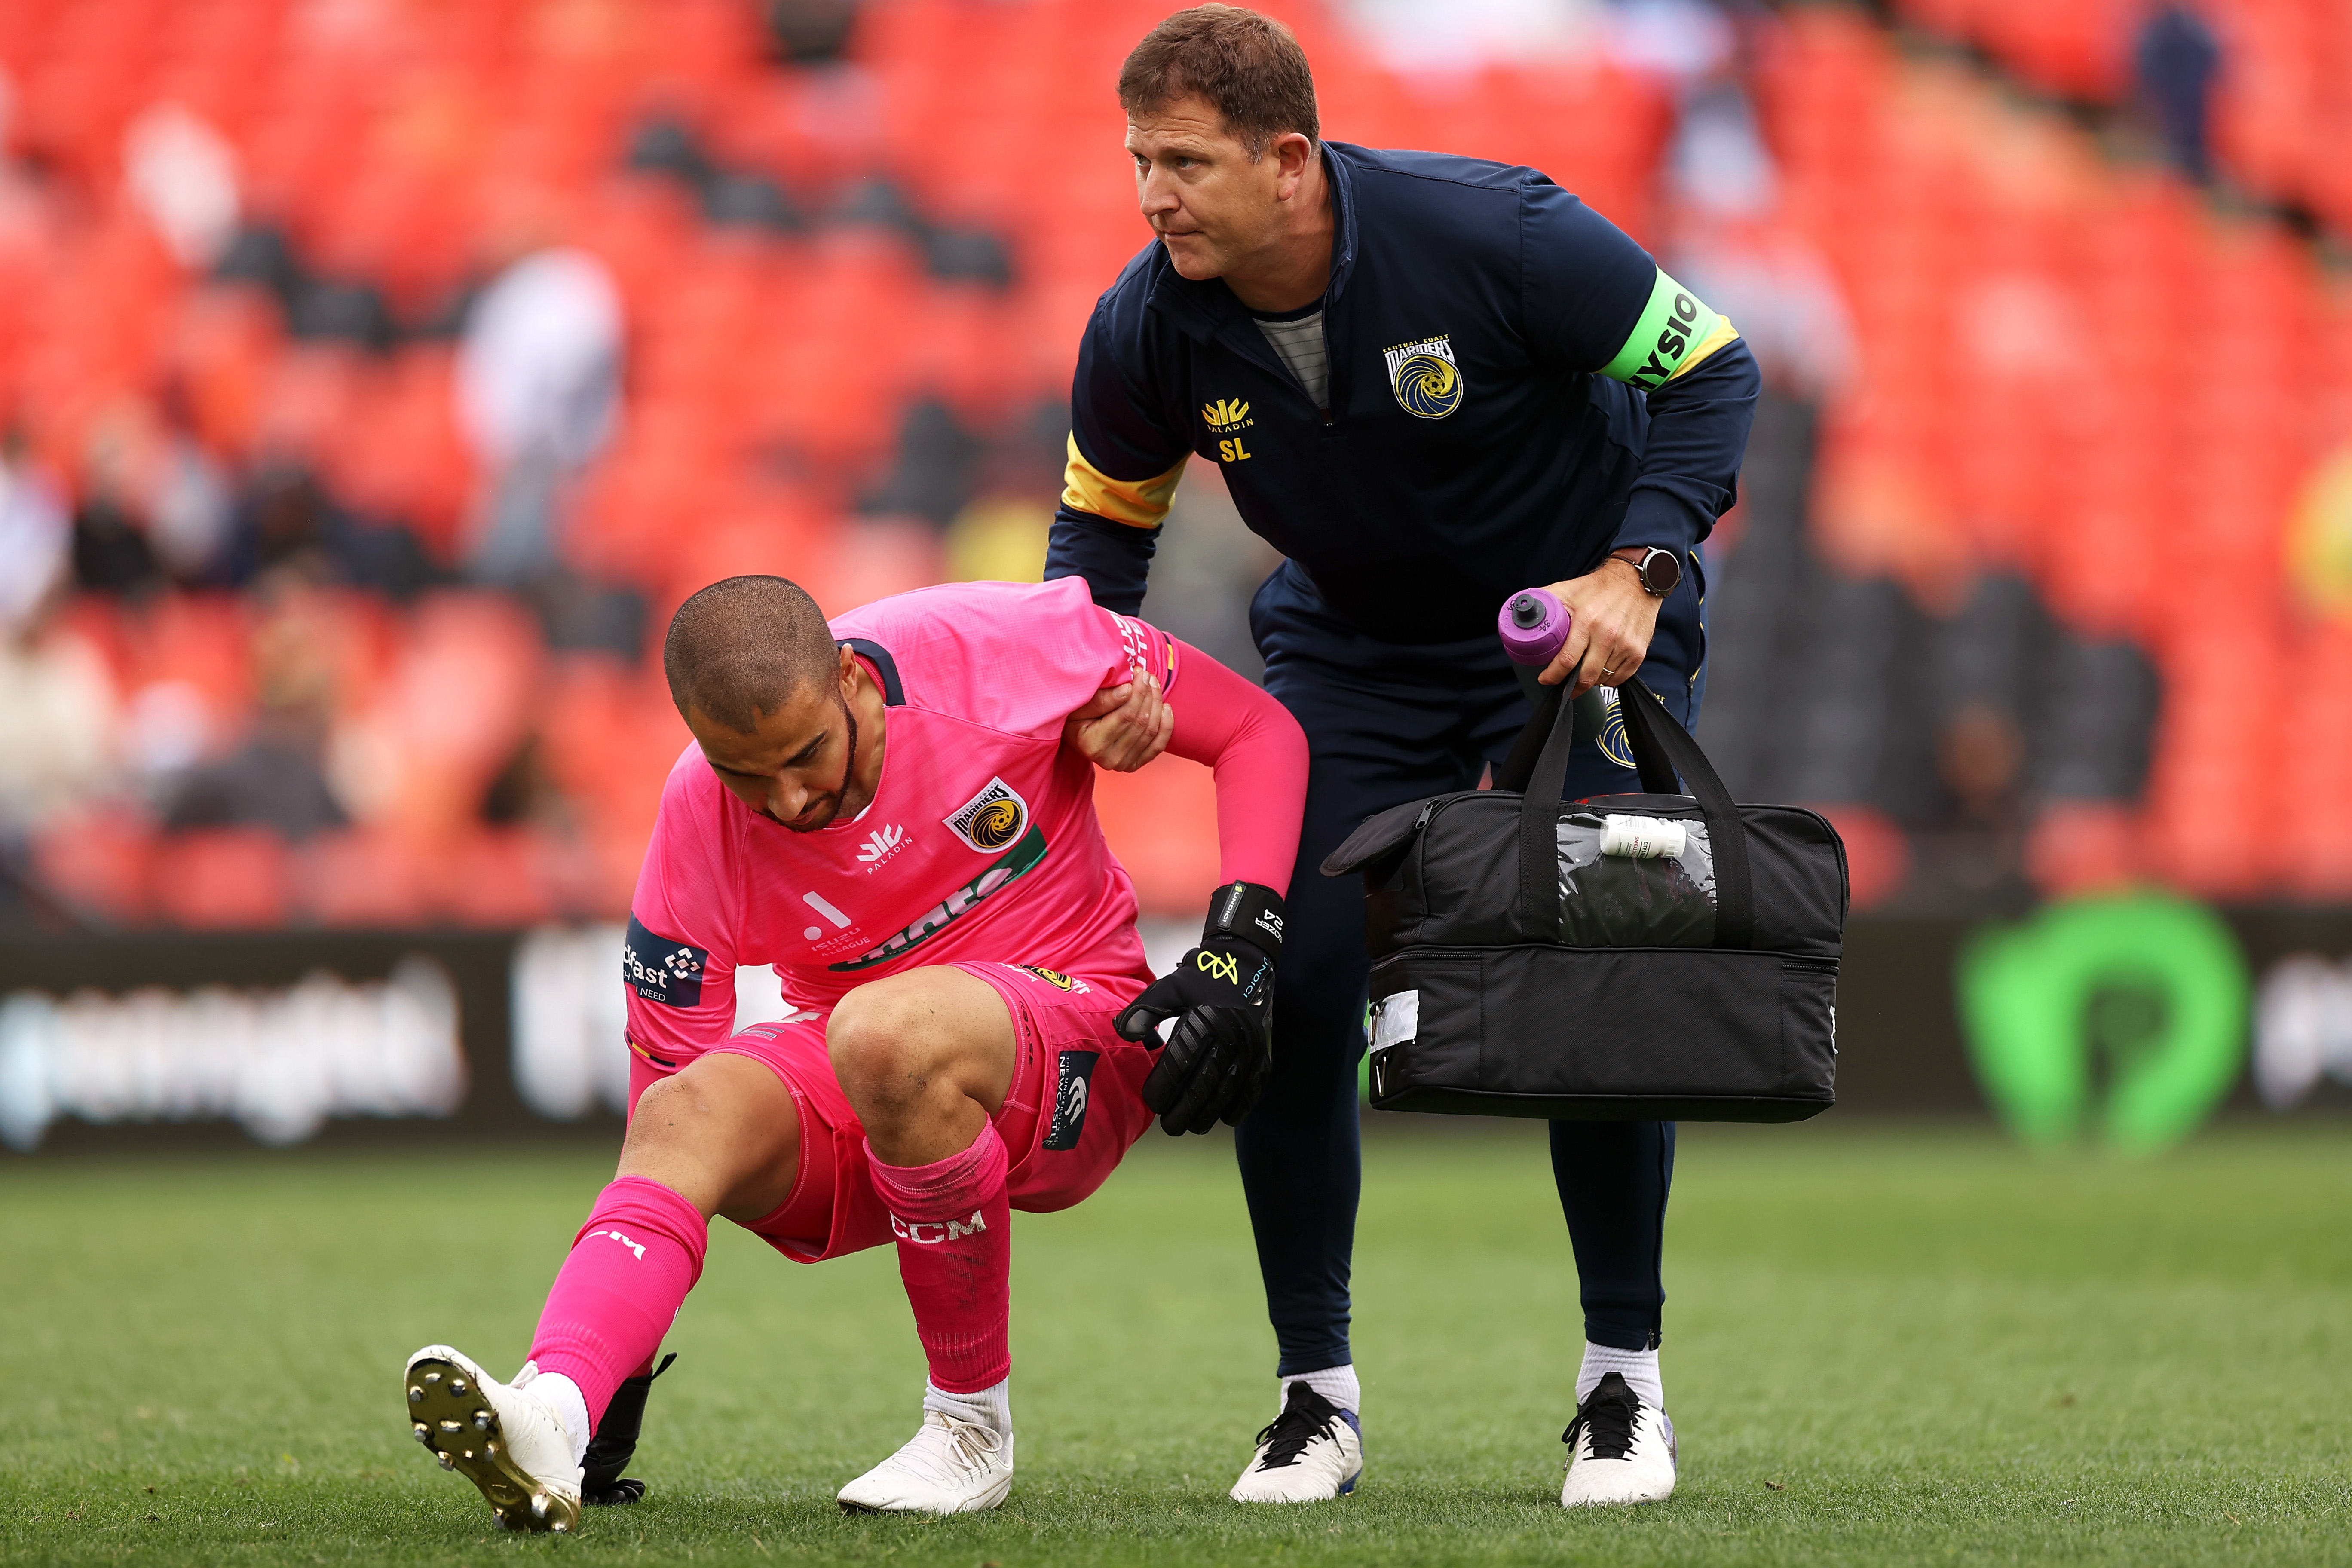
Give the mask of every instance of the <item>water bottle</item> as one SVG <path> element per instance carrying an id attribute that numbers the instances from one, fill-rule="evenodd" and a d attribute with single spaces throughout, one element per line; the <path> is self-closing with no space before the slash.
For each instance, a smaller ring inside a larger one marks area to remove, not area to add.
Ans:
<path id="1" fill-rule="evenodd" d="M 1537 678 L 1567 644 L 1573 615 L 1558 596 L 1544 587 L 1529 587 L 1509 596 L 1497 614 L 1497 632 L 1531 704 L 1534 721 L 1515 743 L 1509 755 L 1494 775 L 1496 788 L 1524 789 L 1544 737 L 1549 733 L 1570 683 L 1546 687 Z M 1596 687 L 1577 700 L 1577 727 L 1586 738 L 1600 736 L 1606 718 L 1601 689 Z"/>
<path id="2" fill-rule="evenodd" d="M 1539 671 L 1548 665 L 1564 645 L 1570 633 L 1572 616 L 1566 605 L 1547 588 L 1532 587 L 1512 595 L 1498 612 L 1497 627 L 1505 650 L 1515 664 Z"/>

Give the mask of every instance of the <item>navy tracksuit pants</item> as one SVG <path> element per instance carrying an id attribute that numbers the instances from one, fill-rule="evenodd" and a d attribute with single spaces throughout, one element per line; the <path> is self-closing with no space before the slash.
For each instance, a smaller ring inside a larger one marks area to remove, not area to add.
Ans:
<path id="1" fill-rule="evenodd" d="M 1408 646 L 1370 637 L 1334 617 L 1296 568 L 1286 562 L 1257 593 L 1251 629 L 1265 662 L 1265 687 L 1297 717 L 1309 742 L 1311 763 L 1300 850 L 1286 904 L 1287 925 L 1273 1012 L 1273 1070 L 1261 1100 L 1237 1128 L 1236 1147 L 1284 1376 L 1349 1363 L 1349 1275 L 1360 1179 L 1358 1077 L 1369 969 L 1360 879 L 1323 878 L 1318 866 L 1368 815 L 1410 800 L 1475 786 L 1486 764 L 1500 764 L 1529 711 L 1525 695 L 1496 637 Z M 1675 1139 L 1672 1122 L 1551 1122 L 1550 1156 L 1578 1268 L 1586 1338 L 1627 1350 L 1656 1344 L 1662 1314 L 1661 1246 Z M 1566 798 L 1638 790 L 1636 778 L 1587 742 L 1571 755 Z M 1693 721 L 1704 682 L 1647 662 L 1641 677 L 1686 726 Z"/>

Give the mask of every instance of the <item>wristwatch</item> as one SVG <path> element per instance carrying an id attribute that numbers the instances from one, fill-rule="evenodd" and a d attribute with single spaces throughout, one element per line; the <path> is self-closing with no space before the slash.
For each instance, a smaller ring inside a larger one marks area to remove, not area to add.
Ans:
<path id="1" fill-rule="evenodd" d="M 1635 560 L 1613 552 L 1614 557 L 1634 567 L 1643 587 L 1651 596 L 1661 599 L 1670 595 L 1682 580 L 1682 564 L 1675 552 L 1658 547 L 1649 547 Z"/>

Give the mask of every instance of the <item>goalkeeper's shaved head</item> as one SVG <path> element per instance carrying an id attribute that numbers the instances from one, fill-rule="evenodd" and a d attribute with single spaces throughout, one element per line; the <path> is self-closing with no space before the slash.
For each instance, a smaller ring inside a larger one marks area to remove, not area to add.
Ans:
<path id="1" fill-rule="evenodd" d="M 748 575 L 729 578 L 706 586 L 687 599 L 675 615 L 666 636 L 663 662 L 670 693 L 682 716 L 698 710 L 715 723 L 746 734 L 807 687 L 826 690 L 838 679 L 839 656 L 830 628 L 813 597 L 797 584 L 778 576 Z"/>

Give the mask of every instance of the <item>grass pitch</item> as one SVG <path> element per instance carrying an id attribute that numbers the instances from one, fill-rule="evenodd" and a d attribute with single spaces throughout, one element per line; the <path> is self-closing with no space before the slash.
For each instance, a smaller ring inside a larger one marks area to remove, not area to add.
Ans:
<path id="1" fill-rule="evenodd" d="M 10 1562 L 831 1562 L 982 1564 L 1259 1563 L 2352 1563 L 2352 1136 L 2332 1127 L 2232 1129 L 2157 1162 L 2029 1158 L 1981 1131 L 1836 1123 L 1792 1129 L 1685 1128 L 1669 1233 L 1666 1384 L 1683 1449 L 1681 1489 L 1665 1506 L 1570 1516 L 1555 1504 L 1579 1335 L 1573 1273 L 1537 1125 L 1379 1136 L 1370 1147 L 1357 1286 L 1370 1464 L 1362 1490 L 1338 1504 L 1245 1510 L 1223 1498 L 1272 1401 L 1271 1349 L 1228 1146 L 1150 1138 L 1097 1198 L 1072 1213 L 1016 1222 L 1015 1352 L 1020 1477 L 1003 1510 L 955 1521 L 841 1517 L 832 1493 L 910 1432 L 923 1368 L 888 1251 L 802 1268 L 721 1224 L 705 1278 L 669 1342 L 682 1359 L 656 1389 L 637 1465 L 652 1492 L 635 1509 L 590 1510 L 576 1539 L 502 1536 L 470 1487 L 436 1468 L 409 1439 L 396 1381 L 408 1350 L 444 1338 L 508 1371 L 521 1356 L 546 1282 L 610 1163 L 604 1152 L 277 1156 L 0 1165 L 0 1556 Z"/>

